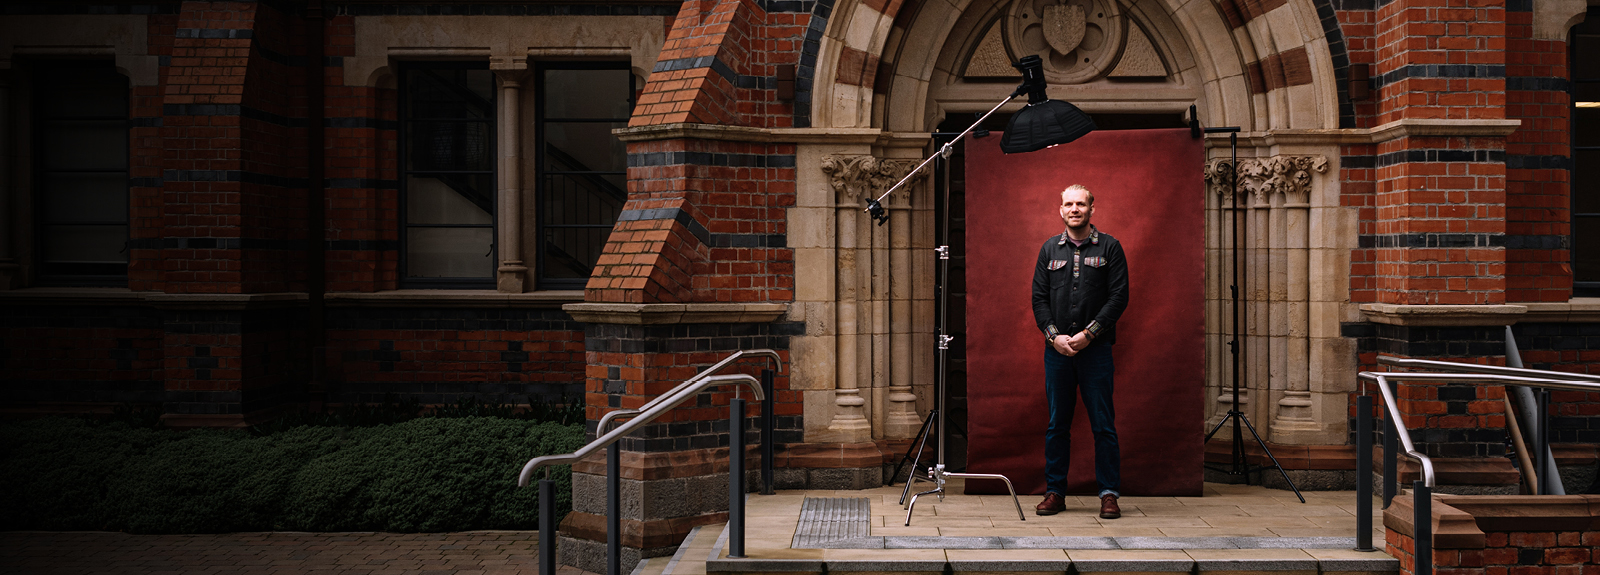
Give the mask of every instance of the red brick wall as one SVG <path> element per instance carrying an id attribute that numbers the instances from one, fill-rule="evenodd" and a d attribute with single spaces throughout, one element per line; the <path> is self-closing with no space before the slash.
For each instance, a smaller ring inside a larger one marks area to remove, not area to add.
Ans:
<path id="1" fill-rule="evenodd" d="M 775 81 L 776 65 L 799 63 L 801 45 L 812 15 L 800 13 L 769 13 L 749 0 L 702 0 L 684 2 L 677 16 L 671 20 L 668 37 L 638 102 L 629 126 L 696 123 L 782 128 L 793 126 L 794 103 L 777 101 Z"/>
<path id="2" fill-rule="evenodd" d="M 793 251 L 786 242 L 786 208 L 794 204 L 794 146 L 680 139 L 629 143 L 629 199 L 586 288 L 586 301 L 644 303 L 669 302 L 781 302 L 793 300 Z"/>
<path id="3" fill-rule="evenodd" d="M 1572 295 L 1571 256 L 1566 236 L 1570 233 L 1570 121 L 1568 115 L 1570 103 L 1564 86 L 1569 78 L 1567 67 L 1567 42 L 1532 39 L 1532 35 L 1532 12 L 1507 12 L 1507 96 L 1506 117 L 1522 121 L 1521 127 L 1507 138 L 1507 302 L 1567 301 Z"/>
<path id="4" fill-rule="evenodd" d="M 329 61 L 326 79 L 326 157 L 327 281 L 327 291 L 371 292 L 398 288 L 399 261 L 398 94 L 394 89 L 345 85 L 343 59 L 355 56 L 354 17 L 343 15 L 331 17 L 326 26 L 325 54 Z"/>
<path id="5" fill-rule="evenodd" d="M 329 401 L 368 403 L 411 397 L 425 403 L 450 403 L 469 395 L 523 404 L 530 395 L 554 398 L 566 393 L 574 401 L 582 391 L 585 358 L 583 326 L 556 309 L 331 308 L 328 318 Z"/>

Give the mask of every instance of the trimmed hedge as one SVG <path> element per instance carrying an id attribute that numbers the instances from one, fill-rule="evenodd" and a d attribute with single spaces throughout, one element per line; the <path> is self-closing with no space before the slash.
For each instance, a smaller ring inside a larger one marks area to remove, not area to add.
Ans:
<path id="1" fill-rule="evenodd" d="M 160 431 L 71 419 L 49 419 L 0 424 L 0 530 L 122 530 L 138 533 L 204 533 L 268 530 L 430 532 L 481 529 L 536 529 L 539 503 L 535 488 L 516 488 L 516 473 L 531 456 L 574 451 L 586 442 L 581 426 L 482 417 L 417 419 L 397 424 L 354 429 L 304 426 L 260 437 L 236 430 Z M 551 472 L 557 483 L 557 517 L 571 509 L 570 474 L 559 468 Z"/>

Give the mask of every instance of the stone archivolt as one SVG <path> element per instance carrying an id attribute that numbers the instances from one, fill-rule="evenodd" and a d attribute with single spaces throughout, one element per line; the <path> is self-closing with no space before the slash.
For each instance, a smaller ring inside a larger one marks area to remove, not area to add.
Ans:
<path id="1" fill-rule="evenodd" d="M 1255 196 L 1257 201 L 1265 204 L 1272 194 L 1283 194 L 1289 203 L 1304 203 L 1309 196 L 1314 173 L 1325 173 L 1329 166 L 1325 156 L 1319 155 L 1303 156 L 1276 156 L 1265 158 L 1248 158 L 1239 160 L 1239 187 Z M 1232 161 L 1224 159 L 1213 159 L 1208 162 L 1204 170 L 1204 178 L 1210 191 L 1222 197 L 1225 204 L 1232 200 Z"/>

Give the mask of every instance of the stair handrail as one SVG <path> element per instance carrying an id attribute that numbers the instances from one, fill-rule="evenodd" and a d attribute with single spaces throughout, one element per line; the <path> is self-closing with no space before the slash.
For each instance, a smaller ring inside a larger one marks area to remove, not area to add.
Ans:
<path id="1" fill-rule="evenodd" d="M 574 463 L 619 440 L 639 427 L 647 424 L 689 398 L 708 388 L 726 385 L 747 385 L 757 400 L 764 399 L 760 382 L 755 377 L 743 374 L 727 375 L 712 375 L 735 361 L 747 356 L 758 356 L 771 358 L 779 371 L 782 367 L 781 359 L 775 351 L 769 349 L 737 351 L 670 390 L 648 402 L 636 410 L 621 410 L 610 412 L 603 416 L 597 429 L 598 438 L 572 453 L 541 456 L 531 459 L 523 466 L 518 478 L 519 487 L 527 486 L 535 471 L 542 467 Z M 632 418 L 608 432 L 601 433 L 609 422 L 624 415 Z"/>
<path id="2" fill-rule="evenodd" d="M 1416 450 L 1410 438 L 1409 433 L 1388 381 L 1441 381 L 1486 384 L 1517 385 L 1579 391 L 1600 392 L 1600 383 L 1596 383 L 1481 373 L 1422 373 L 1400 372 L 1364 372 L 1359 372 L 1358 377 L 1362 380 L 1375 382 L 1384 399 L 1384 407 L 1390 420 L 1397 430 L 1396 435 L 1407 455 L 1422 464 L 1424 481 L 1427 487 L 1435 487 L 1433 464 L 1429 458 Z"/>
<path id="3" fill-rule="evenodd" d="M 1516 376 L 1567 381 L 1600 383 L 1600 375 L 1583 374 L 1557 371 L 1440 361 L 1393 357 L 1380 355 L 1377 359 L 1379 364 L 1400 367 L 1430 369 L 1447 369 L 1473 373 Z M 1583 391 L 1593 391 L 1592 388 L 1585 387 Z"/>
<path id="4" fill-rule="evenodd" d="M 638 408 L 621 409 L 610 411 L 603 415 L 597 426 L 597 433 L 604 433 L 609 423 L 618 418 L 632 416 L 650 409 L 686 389 L 700 379 L 713 375 L 734 362 L 747 356 L 759 356 L 771 359 L 775 367 L 774 371 L 780 371 L 782 364 L 780 356 L 772 349 L 759 349 L 757 350 L 741 350 L 737 351 L 715 364 L 698 373 L 672 389 L 660 395 Z M 758 394 L 757 399 L 764 399 Z"/>

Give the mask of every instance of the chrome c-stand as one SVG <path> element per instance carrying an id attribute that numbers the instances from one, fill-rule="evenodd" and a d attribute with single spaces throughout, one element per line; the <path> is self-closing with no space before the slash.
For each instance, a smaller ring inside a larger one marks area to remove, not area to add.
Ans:
<path id="1" fill-rule="evenodd" d="M 949 245 L 942 245 L 934 249 L 939 259 L 940 277 L 938 288 L 939 302 L 937 347 L 938 364 L 936 376 L 935 407 L 931 410 L 918 436 L 915 458 L 899 503 L 906 506 L 907 512 L 905 525 L 909 527 L 917 498 L 923 495 L 937 494 L 942 502 L 945 495 L 945 483 L 952 477 L 965 478 L 998 479 L 1005 483 L 1013 499 L 1020 520 L 1026 520 L 1012 483 L 1006 476 L 997 474 L 954 473 L 945 470 L 946 452 L 946 365 L 948 345 L 955 338 L 947 334 L 947 308 L 949 273 Z M 1014 94 L 982 116 L 974 124 L 945 144 L 922 165 L 941 156 L 946 163 L 954 149 L 954 143 L 973 131 L 986 119 L 1016 95 Z M 937 444 L 935 464 L 927 468 L 927 475 L 919 477 L 916 468 L 931 431 L 937 427 L 935 440 Z M 950 202 L 949 167 L 945 164 L 943 199 L 945 206 L 942 237 L 947 244 L 949 237 Z M 934 482 L 934 489 L 913 494 L 910 487 L 919 479 Z M 922 166 L 915 170 L 890 189 L 891 192 L 920 171 Z"/>

